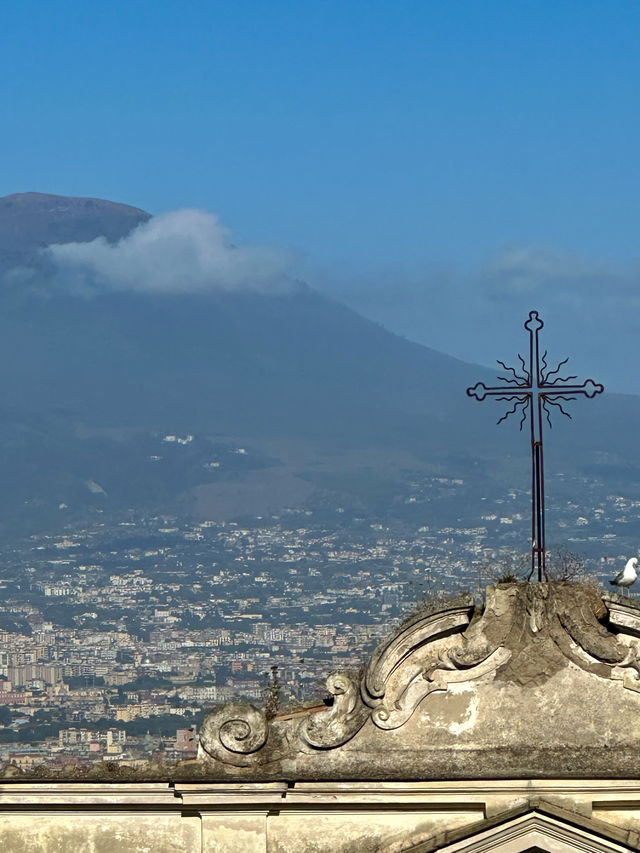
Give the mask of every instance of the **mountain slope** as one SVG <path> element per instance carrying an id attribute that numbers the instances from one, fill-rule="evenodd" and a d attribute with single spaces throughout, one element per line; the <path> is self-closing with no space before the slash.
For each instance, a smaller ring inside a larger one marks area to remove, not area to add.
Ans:
<path id="1" fill-rule="evenodd" d="M 218 432 L 267 433 L 359 442 L 371 440 L 394 443 L 424 435 L 426 423 L 447 424 L 447 442 L 452 439 L 469 408 L 463 389 L 478 373 L 477 369 L 398 337 L 303 285 L 273 295 L 245 292 L 198 295 L 153 295 L 110 292 L 82 298 L 52 289 L 44 274 L 38 291 L 16 292 L 15 286 L 0 292 L 0 358 L 12 368 L 5 372 L 1 388 L 5 405 L 34 412 L 63 409 L 90 423 L 147 427 L 165 425 Z M 143 211 L 102 201 L 27 194 L 0 199 L 0 251 L 11 249 L 16 265 L 25 266 L 47 239 L 85 241 L 101 233 L 114 240 L 148 217 Z"/>
<path id="2" fill-rule="evenodd" d="M 149 219 L 150 215 L 142 210 L 125 205 L 91 198 L 79 198 L 31 192 L 8 195 L 0 199 L 0 271 L 6 271 L 12 267 L 34 262 L 39 249 L 51 243 L 83 242 L 92 240 L 99 236 L 104 236 L 110 241 L 115 241 L 126 235 L 137 225 Z"/>
<path id="3" fill-rule="evenodd" d="M 52 507 L 71 501 L 125 506 L 135 499 L 148 505 L 188 508 L 208 489 L 218 508 L 225 506 L 224 479 L 207 468 L 212 442 L 251 443 L 251 470 L 230 466 L 232 481 L 246 483 L 234 504 L 252 506 L 252 488 L 270 491 L 267 470 L 271 471 L 274 496 L 282 486 L 281 504 L 309 495 L 303 483 L 332 484 L 364 449 L 369 455 L 359 468 L 358 501 L 374 500 L 375 484 L 367 470 L 386 483 L 408 478 L 416 467 L 472 475 L 487 489 L 508 489 L 527 467 L 528 439 L 510 423 L 495 427 L 501 407 L 470 401 L 464 389 L 479 380 L 490 382 L 494 374 L 401 338 L 303 285 L 275 294 L 249 292 L 167 295 L 114 292 L 79 297 L 51 287 L 44 269 L 38 287 L 21 290 L 8 266 L 31 266 L 47 240 L 84 241 L 102 234 L 113 241 L 149 217 L 141 210 L 102 201 L 27 194 L 0 199 L 0 248 L 5 264 L 4 286 L 0 280 L 0 399 L 4 408 L 4 487 L 3 510 L 11 516 L 11 495 Z M 549 439 L 548 464 L 575 472 L 600 471 L 614 485 L 640 481 L 634 428 L 640 417 L 640 398 L 606 396 L 574 407 L 580 424 L 558 423 Z M 156 446 L 159 434 L 181 432 L 207 438 L 208 444 L 192 444 L 188 463 L 152 467 L 149 459 L 170 458 Z M 108 498 L 85 487 L 94 480 L 103 486 Z"/>

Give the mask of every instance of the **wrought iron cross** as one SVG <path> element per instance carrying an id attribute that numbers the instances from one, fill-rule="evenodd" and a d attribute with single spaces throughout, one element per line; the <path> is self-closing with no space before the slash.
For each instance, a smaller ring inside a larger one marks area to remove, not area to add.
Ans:
<path id="1" fill-rule="evenodd" d="M 546 350 L 540 355 L 538 336 L 544 324 L 536 311 L 531 311 L 524 327 L 529 333 L 529 366 L 519 353 L 520 371 L 498 360 L 498 364 L 511 376 L 498 376 L 505 384 L 501 386 L 486 387 L 482 381 L 467 389 L 467 395 L 481 401 L 488 397 L 494 397 L 498 400 L 514 404 L 498 421 L 498 425 L 517 412 L 521 415 L 520 431 L 528 415 L 530 424 L 532 461 L 532 512 L 531 529 L 532 533 L 531 568 L 530 577 L 537 568 L 537 581 L 546 579 L 544 474 L 543 455 L 543 417 L 551 425 L 551 407 L 555 407 L 565 416 L 571 418 L 570 414 L 564 409 L 562 403 L 575 400 L 578 395 L 593 398 L 604 391 L 604 386 L 589 379 L 580 384 L 571 384 L 578 376 L 560 377 L 560 370 L 568 362 L 568 358 L 558 363 L 554 370 L 549 369 Z"/>

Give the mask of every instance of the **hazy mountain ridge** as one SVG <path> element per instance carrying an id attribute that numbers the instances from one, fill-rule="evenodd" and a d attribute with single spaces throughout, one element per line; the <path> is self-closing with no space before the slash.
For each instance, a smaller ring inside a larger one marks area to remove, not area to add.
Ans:
<path id="1" fill-rule="evenodd" d="M 500 408 L 488 402 L 480 406 L 465 395 L 465 388 L 479 380 L 492 381 L 494 373 L 405 340 L 306 286 L 271 294 L 241 291 L 197 294 L 103 293 L 86 296 L 47 290 L 46 274 L 36 289 L 17 289 L 7 266 L 29 267 L 47 240 L 85 241 L 102 235 L 114 241 L 150 217 L 144 211 L 99 200 L 25 194 L 0 199 L 0 258 L 12 286 L 0 288 L 0 357 L 4 366 L 1 393 L 5 411 L 2 445 L 5 472 L 2 505 L 9 516 L 18 515 L 34 500 L 54 511 L 58 504 L 124 506 L 134 499 L 142 505 L 183 511 L 225 510 L 224 482 L 236 482 L 229 504 L 259 511 L 254 495 L 264 493 L 270 508 L 310 499 L 310 490 L 326 490 L 328 482 L 346 496 L 332 472 L 350 471 L 389 482 L 408 478 L 412 467 L 485 477 L 487 490 L 517 485 L 503 480 L 511 452 L 517 454 L 517 467 L 526 464 L 527 440 L 511 422 L 495 428 Z M 580 424 L 558 424 L 550 441 L 549 463 L 606 473 L 612 484 L 640 480 L 634 425 L 640 420 L 640 398 L 609 395 L 576 407 Z M 260 471 L 206 468 L 215 442 L 233 447 L 245 442 Z M 171 465 L 153 458 L 165 432 L 194 433 L 199 441 Z M 106 496 L 89 492 L 85 484 L 92 479 L 104 486 Z M 358 506 L 366 505 L 366 489 L 356 489 Z M 269 474 L 273 475 L 272 497 L 268 497 Z M 367 456 L 358 462 L 356 452 L 365 449 Z"/>
<path id="2" fill-rule="evenodd" d="M 396 336 L 306 286 L 272 296 L 259 293 L 165 294 L 106 293 L 85 298 L 58 292 L 45 294 L 41 292 L 5 301 L 0 326 L 0 356 L 12 362 L 12 374 L 5 377 L 4 400 L 8 405 L 29 411 L 69 410 L 90 423 L 147 427 L 176 420 L 176 425 L 220 432 L 299 434 L 351 441 L 354 429 L 364 430 L 359 439 L 384 439 L 395 421 L 411 432 L 410 418 L 414 414 L 439 422 L 442 413 L 428 401 L 439 398 L 447 387 L 469 382 L 478 369 Z M 102 203 L 92 199 L 92 223 L 76 230 L 77 206 L 72 204 L 65 236 L 79 240 L 95 233 Z M 111 218 L 111 235 L 125 232 L 144 212 L 104 203 Z M 21 217 L 25 254 L 42 243 L 42 220 L 29 232 L 29 218 Z M 46 196 L 56 218 L 68 208 Z M 31 197 L 17 206 L 22 210 L 31 206 Z"/>
<path id="3" fill-rule="evenodd" d="M 150 218 L 150 214 L 140 209 L 117 203 L 93 198 L 71 197 L 33 192 L 10 195 L 0 198 L 0 272 L 27 263 L 33 263 L 39 250 L 52 243 L 85 242 L 103 236 L 110 241 L 116 241 L 130 232 L 132 228 Z"/>

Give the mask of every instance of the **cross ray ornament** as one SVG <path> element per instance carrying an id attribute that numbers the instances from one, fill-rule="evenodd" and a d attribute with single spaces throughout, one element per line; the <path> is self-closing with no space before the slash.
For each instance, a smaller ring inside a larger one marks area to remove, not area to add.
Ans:
<path id="1" fill-rule="evenodd" d="M 563 405 L 581 396 L 592 398 L 604 391 L 604 386 L 589 379 L 581 383 L 574 382 L 578 376 L 570 375 L 564 377 L 560 375 L 568 359 L 561 361 L 551 370 L 548 364 L 546 349 L 541 355 L 539 348 L 539 334 L 544 325 L 537 311 L 531 311 L 524 327 L 529 333 L 529 364 L 518 353 L 519 369 L 514 368 L 498 360 L 506 375 L 497 377 L 505 384 L 489 387 L 480 382 L 467 389 L 466 393 L 480 402 L 489 397 L 512 404 L 497 422 L 499 424 L 516 414 L 520 415 L 520 431 L 528 417 L 530 425 L 532 462 L 531 570 L 528 578 L 537 570 L 537 581 L 546 581 L 545 518 L 543 444 L 543 424 L 545 420 L 551 428 L 551 415 L 554 410 L 571 419 Z"/>

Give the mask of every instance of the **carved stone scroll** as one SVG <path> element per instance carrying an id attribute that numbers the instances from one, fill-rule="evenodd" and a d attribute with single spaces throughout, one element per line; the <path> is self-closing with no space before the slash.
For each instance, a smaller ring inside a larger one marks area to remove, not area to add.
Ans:
<path id="1" fill-rule="evenodd" d="M 226 763 L 242 766 L 250 762 L 247 757 L 261 749 L 267 741 L 268 733 L 268 726 L 265 714 L 248 703 L 236 701 L 219 706 L 206 715 L 200 734 L 200 746 L 210 756 Z"/>
<path id="2" fill-rule="evenodd" d="M 592 678 L 619 682 L 619 687 L 640 693 L 640 606 L 616 596 L 604 595 L 591 585 L 556 582 L 546 584 L 510 583 L 487 588 L 485 605 L 481 611 L 469 598 L 450 602 L 438 613 L 423 611 L 404 623 L 376 650 L 363 676 L 332 672 L 325 683 L 332 698 L 329 707 L 302 708 L 270 718 L 246 702 L 232 702 L 215 708 L 206 716 L 200 735 L 200 756 L 226 765 L 226 773 L 235 778 L 250 778 L 254 772 L 295 774 L 301 766 L 310 779 L 333 774 L 337 763 L 353 759 L 375 763 L 378 749 L 383 757 L 386 742 L 393 751 L 404 738 L 384 734 L 404 726 L 424 702 L 419 731 L 411 727 L 406 736 L 412 744 L 415 738 L 427 755 L 433 738 L 441 743 L 444 735 L 429 718 L 429 696 L 433 693 L 456 694 L 467 692 L 461 685 L 472 681 L 480 718 L 486 713 L 486 696 L 511 695 L 525 689 L 539 692 L 557 674 L 566 670 L 568 678 L 576 678 L 575 666 Z M 449 697 L 436 704 L 435 714 L 444 713 Z M 452 729 L 446 733 L 452 749 L 459 734 Z M 343 744 L 349 744 L 341 756 L 338 751 Z M 625 692 L 625 702 L 636 701 Z M 366 747 L 360 756 L 358 742 Z M 615 685 L 610 695 L 615 699 Z"/>
<path id="3" fill-rule="evenodd" d="M 339 746 L 351 739 L 360 729 L 371 712 L 362 702 L 358 686 L 346 673 L 333 673 L 326 679 L 326 687 L 333 696 L 333 704 L 328 711 L 312 714 L 300 728 L 301 737 L 308 745 L 320 749 L 326 749 Z"/>
<path id="4" fill-rule="evenodd" d="M 626 601 L 622 600 L 617 596 L 606 595 L 602 598 L 608 612 L 608 617 L 610 624 L 623 633 L 640 638 L 640 613 L 636 605 L 632 605 Z"/>
<path id="5" fill-rule="evenodd" d="M 400 727 L 410 718 L 420 703 L 432 692 L 447 692 L 449 684 L 471 681 L 488 674 L 507 662 L 512 654 L 505 648 L 498 648 L 489 653 L 474 665 L 458 668 L 454 655 L 448 652 L 442 655 L 438 662 L 413 676 L 402 692 L 395 699 L 391 696 L 385 698 L 384 703 L 376 708 L 372 714 L 373 722 L 380 728 L 389 730 Z"/>
<path id="6" fill-rule="evenodd" d="M 384 696 L 386 684 L 393 672 L 419 648 L 427 643 L 445 635 L 464 630 L 469 624 L 474 608 L 472 598 L 463 603 L 440 612 L 415 617 L 398 631 L 394 633 L 388 642 L 378 647 L 367 670 L 363 686 L 363 698 L 368 705 L 375 706 L 378 700 Z"/>

